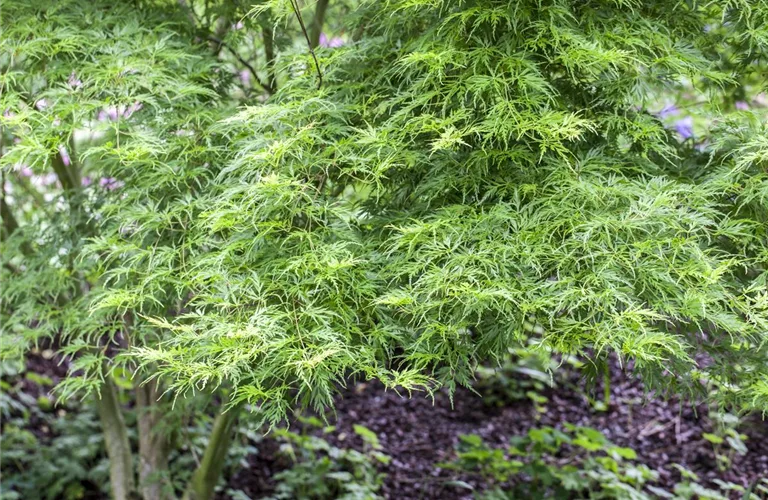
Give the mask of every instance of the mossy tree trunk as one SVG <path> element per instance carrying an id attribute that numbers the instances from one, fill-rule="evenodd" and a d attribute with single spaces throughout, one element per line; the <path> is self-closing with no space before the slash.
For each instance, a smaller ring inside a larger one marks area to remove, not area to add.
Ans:
<path id="1" fill-rule="evenodd" d="M 168 440 L 166 435 L 160 427 L 162 416 L 158 403 L 160 393 L 157 381 L 153 380 L 136 388 L 137 417 L 139 437 L 139 486 L 143 500 L 165 500 L 173 497 L 168 467 Z"/>
<path id="2" fill-rule="evenodd" d="M 117 389 L 111 378 L 107 377 L 96 400 L 105 441 L 105 445 L 109 461 L 110 479 L 112 492 L 114 500 L 131 500 L 136 498 L 135 489 L 134 472 L 131 448 L 126 425 L 122 415 Z"/>
<path id="3" fill-rule="evenodd" d="M 240 411 L 240 407 L 226 409 L 226 402 L 222 402 L 220 412 L 215 419 L 210 438 L 202 459 L 192 477 L 182 500 L 208 500 L 213 498 L 215 488 L 220 478 L 228 452 L 233 441 L 237 421 Z"/>

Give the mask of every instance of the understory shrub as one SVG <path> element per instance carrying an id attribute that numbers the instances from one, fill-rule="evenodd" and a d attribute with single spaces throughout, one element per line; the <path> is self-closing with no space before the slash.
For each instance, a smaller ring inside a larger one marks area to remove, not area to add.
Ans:
<path id="1" fill-rule="evenodd" d="M 382 497 L 377 494 L 384 476 L 376 470 L 376 463 L 389 463 L 389 457 L 379 451 L 381 446 L 375 433 L 362 426 L 355 426 L 354 431 L 363 438 L 365 444 L 363 452 L 348 448 L 341 448 L 331 445 L 324 438 L 304 433 L 296 433 L 285 429 L 276 431 L 276 437 L 282 441 L 281 452 L 289 457 L 294 464 L 288 469 L 274 475 L 277 484 L 276 491 L 272 498 L 279 499 L 311 498 L 318 499 L 369 500 Z M 304 423 L 309 427 L 321 427 L 326 434 L 335 430 L 332 426 L 324 426 L 318 419 L 303 419 Z"/>
<path id="2" fill-rule="evenodd" d="M 615 446 L 600 432 L 592 428 L 575 426 L 565 422 L 563 430 L 546 427 L 530 429 L 526 435 L 513 437 L 507 450 L 490 447 L 477 435 L 461 435 L 455 461 L 438 465 L 445 468 L 478 475 L 490 484 L 488 491 L 479 492 L 475 497 L 490 500 L 501 500 L 519 498 L 602 498 L 637 500 L 657 498 L 726 500 L 735 494 L 744 499 L 757 499 L 767 492 L 768 484 L 765 480 L 758 481 L 749 488 L 717 480 L 720 487 L 716 490 L 700 485 L 697 475 L 678 465 L 677 467 L 683 478 L 670 492 L 653 484 L 658 478 L 658 473 L 639 461 L 634 449 Z M 462 481 L 452 481 L 451 486 L 472 489 L 471 485 Z"/>
<path id="3" fill-rule="evenodd" d="M 86 493 L 97 492 L 104 495 L 109 489 L 108 464 L 98 417 L 92 407 L 72 401 L 54 407 L 47 395 L 42 391 L 53 382 L 48 378 L 28 371 L 14 363 L 0 363 L 0 414 L 2 418 L 2 438 L 0 442 L 0 476 L 2 480 L 0 500 L 19 500 L 35 498 L 50 500 L 77 500 L 85 497 Z M 37 398 L 23 390 L 26 381 L 31 381 L 41 388 L 41 393 Z"/>

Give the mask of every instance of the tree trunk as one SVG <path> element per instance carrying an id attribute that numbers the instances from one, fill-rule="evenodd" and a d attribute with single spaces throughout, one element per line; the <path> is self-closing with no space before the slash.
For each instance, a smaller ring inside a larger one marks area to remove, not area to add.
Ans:
<path id="1" fill-rule="evenodd" d="M 226 402 L 222 402 L 220 413 L 216 417 L 209 441 L 200 464 L 192 477 L 182 500 L 209 500 L 213 497 L 214 491 L 222 472 L 225 460 L 234 437 L 235 426 L 241 407 L 232 408 L 227 411 L 225 410 Z"/>
<path id="2" fill-rule="evenodd" d="M 270 26 L 262 28 L 262 34 L 267 70 L 267 84 L 269 88 L 268 91 L 273 95 L 277 90 L 277 82 L 275 64 L 274 42 L 271 28 Z"/>
<path id="3" fill-rule="evenodd" d="M 101 389 L 101 393 L 97 398 L 97 405 L 105 441 L 106 448 L 109 460 L 110 480 L 114 500 L 131 500 L 135 498 L 135 485 L 131 449 L 126 426 L 121 411 L 117 390 L 111 378 L 107 377 Z"/>
<path id="4" fill-rule="evenodd" d="M 144 500 L 163 500 L 172 498 L 173 494 L 169 475 L 167 455 L 168 451 L 168 440 L 159 428 L 162 416 L 157 405 L 159 394 L 157 381 L 153 380 L 136 388 L 137 415 L 139 436 L 139 483 L 141 494 Z"/>
<path id="5" fill-rule="evenodd" d="M 318 47 L 321 33 L 323 28 L 325 15 L 329 2 L 329 0 L 317 0 L 316 8 L 312 23 L 310 27 L 310 47 L 314 49 Z"/>

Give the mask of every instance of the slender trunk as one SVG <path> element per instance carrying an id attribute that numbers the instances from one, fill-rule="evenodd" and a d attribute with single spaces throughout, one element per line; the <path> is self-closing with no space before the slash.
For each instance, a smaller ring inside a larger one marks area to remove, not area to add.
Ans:
<path id="1" fill-rule="evenodd" d="M 265 53 L 267 72 L 267 84 L 269 88 L 268 90 L 271 94 L 277 91 L 277 85 L 275 65 L 274 43 L 272 30 L 270 26 L 262 28 L 262 35 Z"/>
<path id="2" fill-rule="evenodd" d="M 310 46 L 314 49 L 319 45 L 320 35 L 321 35 L 326 11 L 330 0 L 318 0 L 316 6 L 315 13 L 310 30 Z"/>
<path id="3" fill-rule="evenodd" d="M 5 195 L 0 198 L 0 218 L 2 218 L 3 227 L 7 236 L 9 236 L 18 229 L 19 225 L 16 219 L 5 200 Z"/>
<path id="4" fill-rule="evenodd" d="M 2 190 L 0 190 L 0 219 L 2 219 L 2 225 L 0 231 L 0 240 L 3 240 L 7 238 L 19 228 L 18 222 L 6 201 L 4 187 L 4 175 Z M 33 254 L 32 248 L 27 241 L 23 241 L 20 248 L 25 257 Z M 10 266 L 10 264 L 6 262 L 6 266 Z"/>
<path id="5" fill-rule="evenodd" d="M 143 385 L 138 386 L 136 390 L 137 415 L 139 436 L 139 484 L 143 500 L 164 500 L 172 497 L 172 488 L 169 475 L 167 454 L 168 450 L 168 441 L 159 428 L 162 416 L 157 405 L 159 397 L 158 382 L 153 380 Z"/>
<path id="6" fill-rule="evenodd" d="M 56 175 L 65 192 L 79 188 L 80 184 L 78 181 L 78 176 L 71 164 L 67 166 L 61 154 L 58 153 L 53 156 L 51 164 Z"/>
<path id="7" fill-rule="evenodd" d="M 213 498 L 214 491 L 222 472 L 225 460 L 234 437 L 235 425 L 240 411 L 240 407 L 225 410 L 225 402 L 222 402 L 220 413 L 216 417 L 209 441 L 199 466 L 192 477 L 182 500 L 208 500 Z"/>
<path id="8" fill-rule="evenodd" d="M 610 369 L 608 364 L 606 362 L 605 370 L 603 374 L 603 380 L 604 384 L 603 391 L 603 402 L 607 411 L 610 406 L 611 400 L 611 386 Z"/>
<path id="9" fill-rule="evenodd" d="M 97 399 L 97 404 L 105 440 L 105 444 L 109 460 L 110 479 L 114 500 L 129 500 L 135 498 L 134 491 L 135 489 L 131 449 L 126 426 L 121 411 L 116 387 L 110 378 L 106 378 L 101 390 L 101 394 Z"/>

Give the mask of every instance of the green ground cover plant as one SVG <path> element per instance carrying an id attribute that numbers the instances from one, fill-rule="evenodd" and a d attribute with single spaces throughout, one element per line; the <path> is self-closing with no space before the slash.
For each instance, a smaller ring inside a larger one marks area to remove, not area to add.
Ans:
<path id="1" fill-rule="evenodd" d="M 639 461 L 634 449 L 614 445 L 600 432 L 595 429 L 565 423 L 563 431 L 549 427 L 530 429 L 526 435 L 513 437 L 507 449 L 489 447 L 478 435 L 461 435 L 454 462 L 439 464 L 445 468 L 480 475 L 496 486 L 474 496 L 488 500 L 499 500 L 519 498 L 600 498 L 639 500 L 656 498 L 725 500 L 735 494 L 744 499 L 759 499 L 767 490 L 768 482 L 761 480 L 747 488 L 731 483 L 720 481 L 717 490 L 701 485 L 697 475 L 678 465 L 683 479 L 669 491 L 654 485 L 658 478 L 658 473 Z M 472 486 L 462 481 L 455 481 L 451 484 L 473 490 Z"/>

